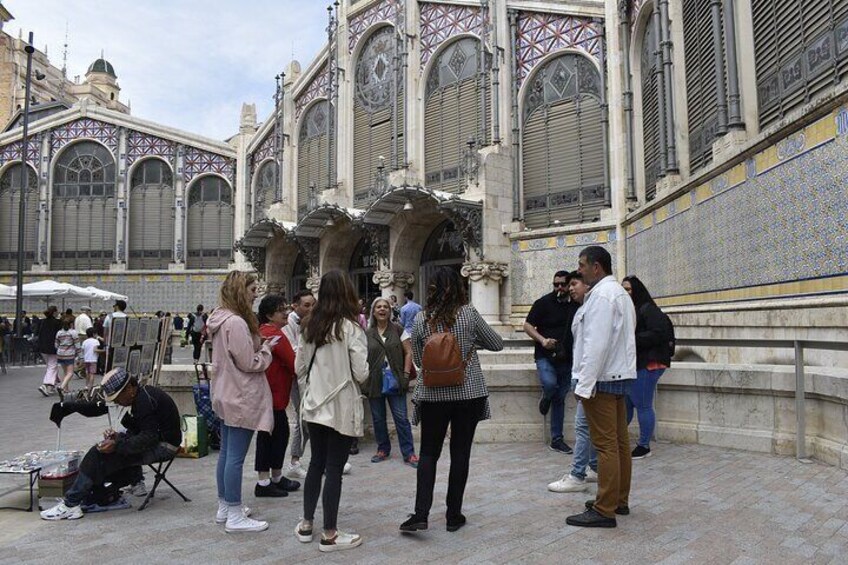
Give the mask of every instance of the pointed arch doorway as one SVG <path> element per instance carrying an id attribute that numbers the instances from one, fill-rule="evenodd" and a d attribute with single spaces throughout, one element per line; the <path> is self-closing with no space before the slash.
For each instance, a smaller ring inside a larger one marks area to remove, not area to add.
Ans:
<path id="1" fill-rule="evenodd" d="M 381 292 L 379 285 L 373 282 L 373 277 L 376 270 L 377 260 L 372 253 L 368 242 L 368 238 L 362 237 L 356 247 L 352 255 L 349 270 L 353 283 L 359 297 L 365 300 L 366 305 L 370 306 L 371 301 L 380 296 Z"/>
<path id="2" fill-rule="evenodd" d="M 419 291 L 418 302 L 424 304 L 429 283 L 434 273 L 439 267 L 448 266 L 459 272 L 465 260 L 465 252 L 461 234 L 451 220 L 445 220 L 435 228 L 425 243 L 421 258 L 418 278 L 419 282 Z"/>

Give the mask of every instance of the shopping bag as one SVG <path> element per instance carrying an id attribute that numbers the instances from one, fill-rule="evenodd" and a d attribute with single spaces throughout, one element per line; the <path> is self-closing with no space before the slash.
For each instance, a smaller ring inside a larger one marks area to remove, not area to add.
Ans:
<path id="1" fill-rule="evenodd" d="M 193 415 L 184 415 L 180 417 L 183 434 L 181 449 L 177 456 L 183 457 L 196 458 L 205 457 L 208 453 L 208 431 L 205 419 L 201 416 Z"/>

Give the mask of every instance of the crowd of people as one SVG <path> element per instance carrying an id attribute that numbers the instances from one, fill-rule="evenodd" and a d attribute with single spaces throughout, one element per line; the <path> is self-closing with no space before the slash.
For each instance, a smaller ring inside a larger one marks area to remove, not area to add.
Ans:
<path id="1" fill-rule="evenodd" d="M 445 267 L 433 273 L 422 308 L 409 292 L 401 308 L 393 298 L 376 298 L 365 312 L 347 272 L 335 270 L 322 275 L 317 297 L 305 289 L 290 300 L 274 294 L 264 296 L 254 314 L 258 283 L 254 274 L 232 271 L 221 287 L 218 307 L 207 314 L 200 304 L 184 326 L 199 342 L 210 341 L 215 374 L 211 382 L 212 407 L 222 422 L 220 451 L 216 469 L 218 504 L 215 520 L 229 533 L 267 530 L 268 521 L 254 519 L 242 496 L 243 467 L 252 439 L 256 435 L 254 496 L 282 498 L 303 487 L 303 514 L 293 529 L 298 540 L 308 544 L 318 534 L 315 519 L 319 498 L 323 506 L 319 550 L 333 551 L 358 547 L 363 537 L 339 528 L 339 503 L 354 441 L 364 434 L 366 405 L 370 409 L 376 442 L 375 465 L 391 458 L 386 405 L 391 412 L 403 462 L 416 469 L 416 489 L 411 514 L 397 527 L 402 534 L 428 530 L 438 463 L 447 436 L 451 455 L 445 509 L 446 529 L 453 533 L 467 524 L 462 509 L 477 424 L 491 417 L 489 395 L 477 350 L 502 350 L 503 341 L 468 301 L 464 282 L 456 270 Z M 564 440 L 565 397 L 571 391 L 576 398 L 574 457 L 569 472 L 547 487 L 553 492 L 583 492 L 589 482 L 598 482 L 597 496 L 566 521 L 572 526 L 616 527 L 616 516 L 629 514 L 631 459 L 649 456 L 654 420 L 652 401 L 657 381 L 670 363 L 673 333 L 645 287 L 636 277 L 627 277 L 622 285 L 613 277 L 610 253 L 595 245 L 581 251 L 577 271 L 555 273 L 552 290 L 532 305 L 524 330 L 537 343 L 535 358 L 543 391 L 538 410 L 551 416 L 551 449 L 560 453 L 573 453 Z M 90 475 L 74 495 L 41 515 L 46 519 L 79 518 L 80 490 L 92 489 Z M 640 438 L 632 451 L 627 428 L 635 410 L 639 415 Z M 416 455 L 411 425 L 420 426 L 420 453 Z M 110 375 L 113 392 L 125 385 L 123 376 Z M 307 441 L 312 452 L 307 469 L 300 462 Z M 95 446 L 92 458 L 109 458 L 109 444 L 105 450 Z M 291 402 L 296 416 L 292 430 L 285 410 Z M 407 394 L 412 391 L 412 421 L 407 414 Z M 133 403 L 139 392 L 124 400 Z M 284 464 L 290 446 L 290 464 Z"/>

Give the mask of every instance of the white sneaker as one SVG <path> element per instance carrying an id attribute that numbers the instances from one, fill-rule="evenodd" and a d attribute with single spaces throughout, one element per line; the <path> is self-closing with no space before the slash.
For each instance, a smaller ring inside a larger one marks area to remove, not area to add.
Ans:
<path id="1" fill-rule="evenodd" d="M 598 481 L 598 473 L 590 468 L 587 468 L 585 480 L 588 483 L 597 483 Z"/>
<path id="2" fill-rule="evenodd" d="M 229 512 L 226 521 L 225 531 L 230 533 L 239 532 L 257 532 L 267 530 L 269 526 L 268 521 L 255 520 L 246 516 L 243 508 L 235 512 Z"/>
<path id="3" fill-rule="evenodd" d="M 307 471 L 302 465 L 300 461 L 298 461 L 289 465 L 284 475 L 291 479 L 305 479 Z"/>
<path id="4" fill-rule="evenodd" d="M 352 469 L 352 465 L 348 462 L 346 462 L 343 468 L 343 475 L 349 475 Z"/>
<path id="5" fill-rule="evenodd" d="M 49 520 L 53 521 L 66 519 L 71 520 L 81 519 L 84 515 L 81 506 L 67 507 L 63 501 L 55 506 L 47 510 L 40 512 L 40 517 L 44 520 Z"/>
<path id="6" fill-rule="evenodd" d="M 145 484 L 143 479 L 137 483 L 129 487 L 127 491 L 132 495 L 138 497 L 143 497 L 147 496 L 148 492 Z"/>
<path id="7" fill-rule="evenodd" d="M 225 502 L 219 501 L 218 509 L 216 515 L 215 522 L 218 524 L 222 524 L 226 523 L 228 519 L 229 509 L 229 505 Z M 246 506 L 242 506 L 241 509 L 244 515 L 249 517 L 252 513 L 252 509 Z"/>
<path id="8" fill-rule="evenodd" d="M 324 538 L 323 534 L 319 544 L 319 550 L 323 552 L 329 552 L 357 548 L 362 542 L 362 537 L 357 534 L 348 534 L 337 530 L 335 538 L 330 539 Z"/>
<path id="9" fill-rule="evenodd" d="M 588 487 L 585 480 L 579 479 L 569 473 L 561 477 L 563 478 L 558 481 L 553 482 L 547 485 L 548 491 L 560 493 L 581 492 L 586 491 Z"/>
<path id="10" fill-rule="evenodd" d="M 304 520 L 300 520 L 297 525 L 295 530 L 296 536 L 299 541 L 303 543 L 308 543 L 312 542 L 313 538 L 313 525 L 307 528 L 304 524 Z"/>

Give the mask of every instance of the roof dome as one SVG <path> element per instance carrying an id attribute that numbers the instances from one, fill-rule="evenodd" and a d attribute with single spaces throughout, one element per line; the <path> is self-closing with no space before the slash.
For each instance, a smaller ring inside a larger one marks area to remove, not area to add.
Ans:
<path id="1" fill-rule="evenodd" d="M 87 73 L 97 72 L 100 73 L 105 73 L 115 78 L 117 78 L 112 64 L 103 58 L 97 58 L 89 67 Z"/>

